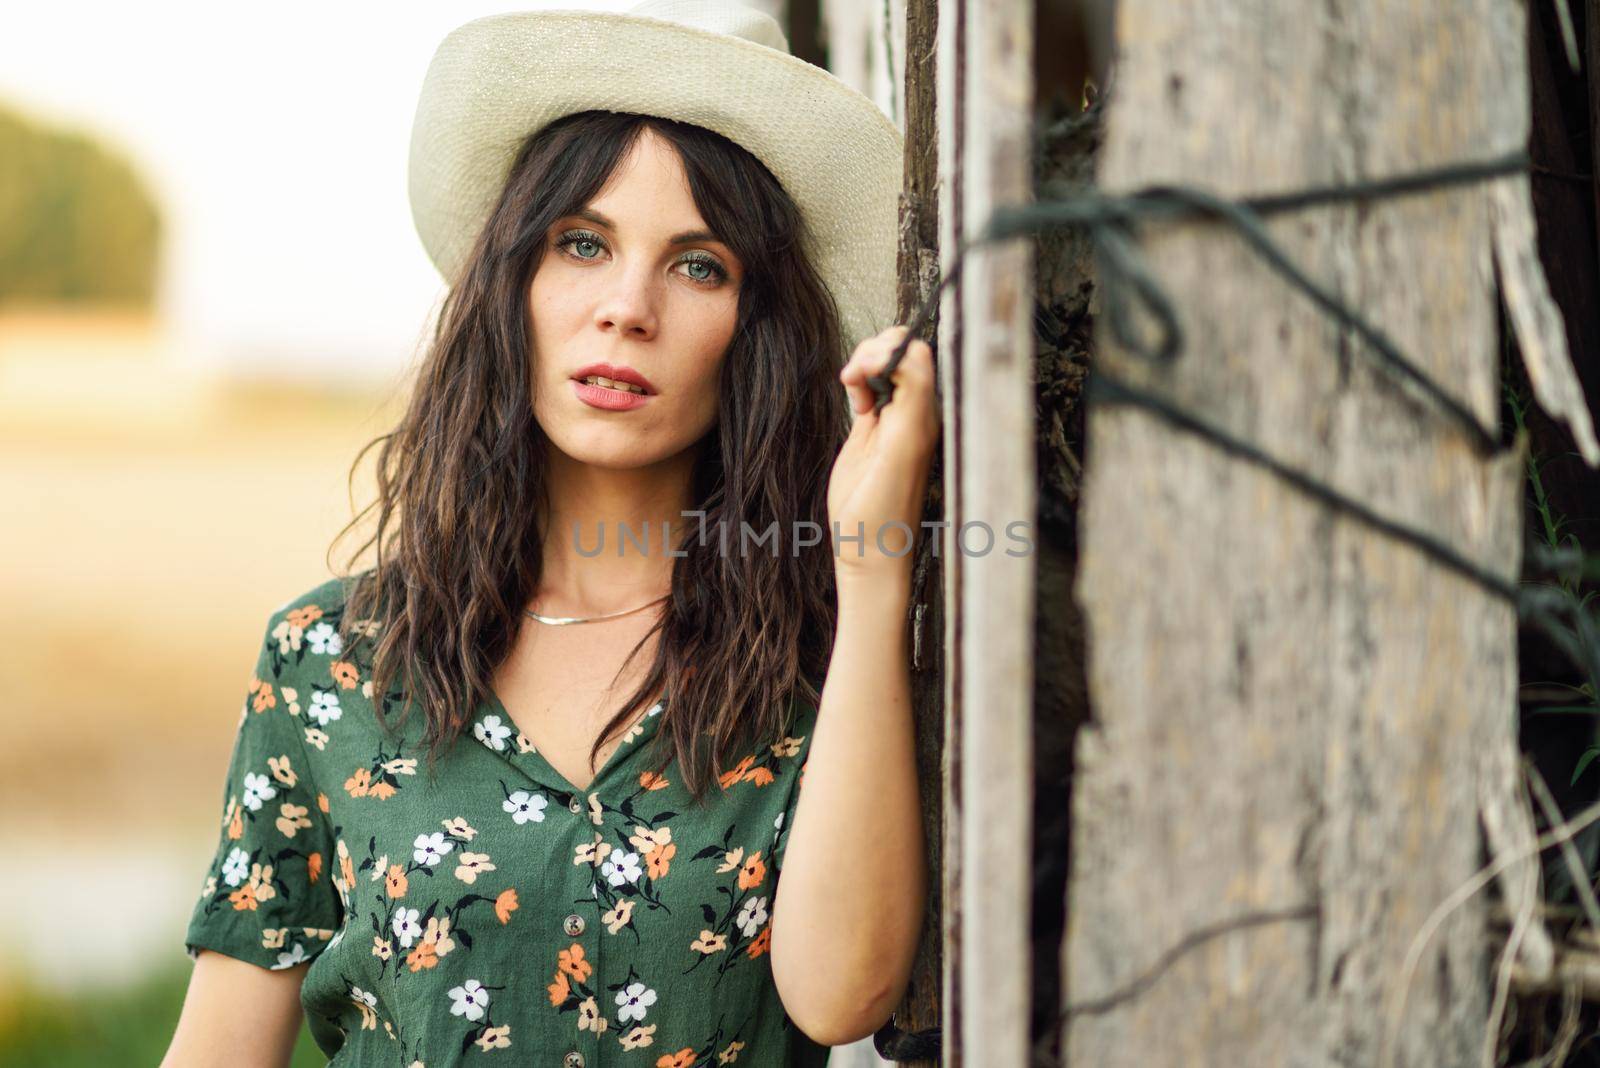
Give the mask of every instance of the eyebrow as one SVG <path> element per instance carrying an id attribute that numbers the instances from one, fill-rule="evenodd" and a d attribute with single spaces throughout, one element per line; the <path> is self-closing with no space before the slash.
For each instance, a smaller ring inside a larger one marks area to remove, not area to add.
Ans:
<path id="1" fill-rule="evenodd" d="M 722 243 L 720 238 L 705 230 L 692 230 L 677 234 L 669 239 L 669 244 L 682 244 L 702 242 L 713 242 Z M 616 224 L 604 214 L 589 208 L 582 208 L 572 213 L 575 216 L 613 230 L 617 229 Z"/>

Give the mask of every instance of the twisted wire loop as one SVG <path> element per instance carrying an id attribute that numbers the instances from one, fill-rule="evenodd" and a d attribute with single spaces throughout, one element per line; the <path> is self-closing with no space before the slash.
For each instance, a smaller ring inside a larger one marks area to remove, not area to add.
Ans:
<path id="1" fill-rule="evenodd" d="M 1120 346 L 1149 363 L 1170 364 L 1181 357 L 1186 340 L 1175 304 L 1151 271 L 1137 244 L 1136 225 L 1145 220 L 1199 219 L 1227 224 L 1275 271 L 1334 320 L 1358 334 L 1381 365 L 1429 398 L 1437 414 L 1460 428 L 1476 454 L 1490 458 L 1507 451 L 1494 432 L 1366 318 L 1299 268 L 1265 229 L 1263 217 L 1325 204 L 1394 198 L 1526 172 L 1533 166 L 1525 150 L 1346 184 L 1314 186 L 1288 192 L 1231 199 L 1191 186 L 1157 185 L 1118 195 L 1056 183 L 1041 187 L 1050 196 L 1026 205 L 996 207 L 980 230 L 958 245 L 947 271 L 920 304 L 881 373 L 867 378 L 879 409 L 892 398 L 892 374 L 950 285 L 956 285 L 972 248 L 1058 227 L 1087 227 L 1096 252 L 1102 303 L 1113 335 Z M 1296 470 L 1156 395 L 1095 366 L 1090 369 L 1088 391 L 1091 403 L 1137 405 L 1237 456 L 1273 472 L 1302 491 L 1384 535 L 1411 545 L 1436 563 L 1471 580 L 1497 599 L 1515 604 L 1524 619 L 1541 624 L 1572 608 L 1539 591 L 1532 591 L 1473 562 L 1431 534 L 1388 519 L 1326 483 Z M 1157 325 L 1155 340 L 1148 342 L 1133 321 L 1135 304 Z M 1545 555 L 1531 552 L 1525 558 L 1525 574 L 1547 571 Z M 1583 658 L 1600 671 L 1600 649 Z"/>

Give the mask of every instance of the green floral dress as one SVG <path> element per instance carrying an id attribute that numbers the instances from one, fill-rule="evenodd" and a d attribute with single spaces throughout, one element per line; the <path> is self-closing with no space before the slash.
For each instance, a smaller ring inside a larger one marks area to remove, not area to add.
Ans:
<path id="1" fill-rule="evenodd" d="M 768 955 L 772 906 L 817 709 L 796 698 L 787 737 L 744 755 L 712 788 L 713 804 L 696 809 L 676 780 L 676 762 L 653 776 L 644 744 L 660 725 L 662 701 L 643 714 L 585 791 L 579 792 L 538 753 L 493 697 L 476 710 L 472 729 L 437 761 L 438 780 L 430 785 L 420 750 L 421 718 L 415 711 L 399 737 L 386 736 L 373 717 L 373 687 L 362 666 L 340 657 L 344 583 L 336 577 L 272 612 L 244 702 L 224 787 L 219 841 L 184 936 L 190 957 L 203 947 L 274 970 L 309 962 L 300 997 L 312 1035 L 335 1067 L 436 1068 L 465 1064 L 588 1066 L 822 1065 L 828 1053 L 792 1024 L 778 999 Z"/>

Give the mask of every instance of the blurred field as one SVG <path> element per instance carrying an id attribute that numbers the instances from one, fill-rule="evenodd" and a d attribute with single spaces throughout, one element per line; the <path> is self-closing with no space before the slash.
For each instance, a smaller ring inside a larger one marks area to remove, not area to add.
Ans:
<path id="1" fill-rule="evenodd" d="M 156 325 L 137 316 L 0 316 L 0 601 L 1 707 L 8 728 L 0 752 L 0 809 L 12 815 L 0 830 L 0 908 L 12 920 L 0 928 L 0 1064 L 156 1063 L 160 1055 L 73 1060 L 60 1044 L 86 1031 L 86 1015 L 113 1029 L 125 1020 L 170 1031 L 189 969 L 180 936 L 215 841 L 222 780 L 236 719 L 269 612 L 330 575 L 324 553 L 352 513 L 345 479 L 358 450 L 398 415 L 394 388 L 340 391 L 216 378 L 184 366 Z M 357 506 L 367 504 L 370 454 L 357 487 Z M 342 542 L 333 562 L 342 569 L 360 537 Z M 25 1032 L 37 1044 L 33 1055 L 17 1052 Z M 123 992 L 84 994 L 92 982 Z"/>
<path id="2" fill-rule="evenodd" d="M 110 1066 L 155 1066 L 160 1062 L 170 1040 L 189 975 L 188 962 L 169 963 L 137 983 L 81 990 L 69 995 L 24 994 L 7 1002 L 0 1023 L 0 1068 L 106 1068 Z M 303 1025 L 290 1068 L 313 1068 L 327 1063 Z"/>

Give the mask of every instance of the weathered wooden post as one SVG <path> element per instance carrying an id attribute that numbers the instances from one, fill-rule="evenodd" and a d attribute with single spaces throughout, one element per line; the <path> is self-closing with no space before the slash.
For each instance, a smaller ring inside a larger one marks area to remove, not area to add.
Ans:
<path id="1" fill-rule="evenodd" d="M 950 746 L 943 887 L 946 898 L 944 1064 L 1012 1068 L 1028 1064 L 1028 925 L 1031 862 L 1033 559 L 1009 554 L 1008 523 L 1034 520 L 1035 496 L 1032 375 L 1034 286 L 1031 243 L 1019 239 L 969 252 L 959 291 L 947 290 L 938 333 L 945 407 L 946 566 L 946 712 Z M 937 73 L 939 108 L 941 268 L 947 270 L 958 244 L 981 227 L 994 205 L 1023 203 L 1031 198 L 1032 4 L 1021 0 L 942 0 L 939 6 Z"/>
<path id="2" fill-rule="evenodd" d="M 1516 609 L 1472 582 L 1140 408 L 1098 405 L 1090 411 L 1078 594 L 1087 615 L 1092 722 L 1079 733 L 1065 968 L 1065 1060 L 1074 1065 L 1477 1064 L 1487 1044 L 1494 987 L 1481 894 L 1449 912 L 1426 943 L 1416 938 L 1431 913 L 1480 866 L 1480 806 L 1503 816 L 1515 751 Z M 1098 180 L 1112 192 L 1168 181 L 1239 196 L 1362 179 L 1516 151 L 1528 135 L 1523 7 L 1514 0 L 1352 1 L 1308 6 L 1253 0 L 1119 0 L 1118 44 Z M 1186 222 L 1150 228 L 1140 246 L 1183 321 L 1188 347 L 1172 366 L 1150 366 L 1098 331 L 1097 364 L 1515 582 L 1521 554 L 1520 455 L 1481 456 L 1438 406 L 1378 367 L 1369 349 L 1291 290 L 1227 228 Z M 1587 451 L 1594 438 L 1573 404 L 1570 365 L 1530 245 L 1525 177 L 1352 206 L 1345 203 L 1273 218 L 1268 229 L 1300 264 L 1365 314 L 1485 425 L 1498 422 L 1495 262 L 1545 404 L 1562 409 Z"/>

